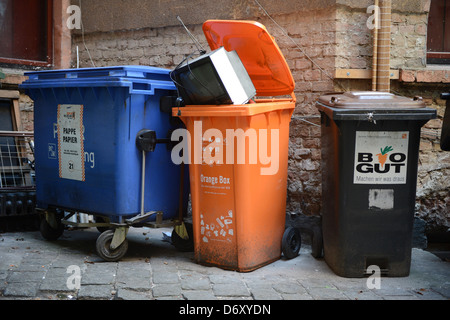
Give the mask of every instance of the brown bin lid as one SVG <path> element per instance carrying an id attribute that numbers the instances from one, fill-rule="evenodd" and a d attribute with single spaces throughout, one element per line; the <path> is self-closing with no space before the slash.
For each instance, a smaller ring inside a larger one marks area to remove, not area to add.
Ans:
<path id="1" fill-rule="evenodd" d="M 322 96 L 318 99 L 321 104 L 335 108 L 350 109 L 402 109 L 421 108 L 425 108 L 426 106 L 421 97 L 414 97 L 413 99 L 392 94 L 391 93 L 375 91 L 350 91 L 352 92 L 338 93 L 333 93 Z"/>

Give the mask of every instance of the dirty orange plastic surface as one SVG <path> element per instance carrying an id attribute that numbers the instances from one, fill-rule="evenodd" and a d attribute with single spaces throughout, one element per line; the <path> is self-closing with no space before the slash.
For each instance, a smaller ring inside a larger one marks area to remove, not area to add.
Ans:
<path id="1" fill-rule="evenodd" d="M 268 32 L 264 26 L 257 22 L 247 21 L 208 20 L 203 25 L 203 30 L 212 51 L 223 46 L 228 51 L 236 50 L 246 69 L 257 91 L 257 96 L 274 96 L 289 95 L 294 91 L 295 83 L 287 63 L 274 39 Z"/>
<path id="2" fill-rule="evenodd" d="M 292 94 L 290 99 L 258 99 L 256 103 L 243 105 L 197 106 L 189 106 L 173 109 L 173 116 L 179 116 L 186 126 L 191 138 L 189 150 L 190 166 L 189 165 L 193 215 L 195 260 L 199 263 L 242 272 L 248 272 L 281 258 L 281 242 L 285 227 L 289 131 L 289 125 L 295 106 L 294 86 L 290 70 L 278 71 L 277 76 L 273 76 L 269 68 L 257 66 L 251 69 L 250 75 L 253 81 L 258 81 L 257 91 L 265 95 Z M 259 55 L 239 55 L 246 67 L 253 64 L 260 65 L 283 66 L 286 62 L 279 51 L 281 63 L 272 60 L 273 56 L 264 54 L 271 50 L 277 52 L 278 48 L 263 26 L 256 22 L 230 21 L 207 21 L 204 26 L 205 34 L 214 34 L 214 39 L 224 40 L 230 50 L 238 49 L 242 52 L 250 52 L 249 46 Z M 251 37 L 247 32 L 246 36 L 233 31 L 233 30 L 249 30 L 257 27 Z M 216 47 L 214 40 L 208 38 L 212 50 Z M 229 37 L 221 32 L 232 32 L 233 37 Z M 254 80 L 257 73 L 261 75 L 260 80 Z M 221 27 L 220 32 L 216 28 L 219 22 Z M 265 80 L 273 83 L 266 86 Z M 270 49 L 269 39 L 274 47 Z M 244 41 L 238 41 L 242 35 Z M 264 60 L 263 55 L 270 61 Z"/>

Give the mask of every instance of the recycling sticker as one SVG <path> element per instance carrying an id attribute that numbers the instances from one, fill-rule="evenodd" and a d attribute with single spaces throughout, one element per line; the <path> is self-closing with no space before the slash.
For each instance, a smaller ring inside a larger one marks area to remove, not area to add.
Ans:
<path id="1" fill-rule="evenodd" d="M 409 132 L 403 131 L 356 131 L 354 169 L 354 184 L 406 184 L 406 176 L 407 176 Z"/>
<path id="2" fill-rule="evenodd" d="M 83 138 L 83 105 L 60 105 L 59 104 L 57 114 L 58 153 L 59 165 L 59 177 L 61 178 L 81 181 L 85 181 L 84 143 Z"/>

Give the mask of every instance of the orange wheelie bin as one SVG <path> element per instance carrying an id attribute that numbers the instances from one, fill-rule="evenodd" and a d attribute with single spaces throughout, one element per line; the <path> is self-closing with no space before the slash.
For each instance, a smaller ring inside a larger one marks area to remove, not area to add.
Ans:
<path id="1" fill-rule="evenodd" d="M 243 272 L 251 271 L 279 259 L 282 253 L 282 239 L 285 234 L 285 225 L 289 132 L 290 120 L 295 107 L 294 82 L 289 68 L 279 48 L 264 26 L 257 22 L 241 21 L 207 20 L 202 27 L 212 51 L 224 46 L 225 50 L 237 52 L 255 87 L 257 96 L 267 98 L 251 100 L 249 104 L 233 105 L 190 105 L 173 109 L 173 115 L 180 117 L 185 124 L 190 138 L 189 154 L 191 194 L 192 198 L 195 258 L 197 263 Z M 290 245 L 299 248 L 299 238 L 292 238 Z"/>

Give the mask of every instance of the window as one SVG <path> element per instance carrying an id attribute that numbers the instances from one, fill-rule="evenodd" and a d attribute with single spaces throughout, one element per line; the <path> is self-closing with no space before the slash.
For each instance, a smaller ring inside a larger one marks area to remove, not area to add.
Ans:
<path id="1" fill-rule="evenodd" d="M 0 63 L 18 65 L 45 66 L 50 66 L 52 62 L 52 7 L 51 0 L 0 0 L 0 37 L 1 41 L 0 50 Z"/>
<path id="2" fill-rule="evenodd" d="M 427 63 L 433 63 L 450 64 L 450 0 L 431 0 L 431 4 L 428 21 L 427 48 Z"/>
<path id="3" fill-rule="evenodd" d="M 16 146 L 13 137 L 0 137 L 0 164 L 2 171 L 4 171 L 4 167 L 9 166 L 17 165 L 17 158 L 10 155 L 16 153 Z M 12 131 L 14 130 L 12 101 L 10 99 L 6 99 L 0 98 L 0 131 Z M 2 182 L 0 185 L 4 185 Z"/>
<path id="4" fill-rule="evenodd" d="M 15 189 L 24 187 L 26 188 L 34 185 L 33 178 L 30 165 L 31 161 L 31 146 L 29 145 L 33 135 L 30 133 L 17 132 L 21 127 L 20 114 L 18 101 L 19 95 L 19 91 L 0 90 L 0 190 Z"/>

